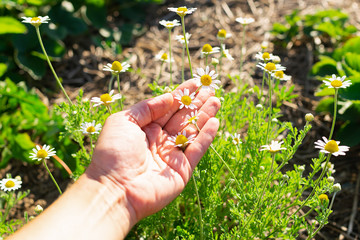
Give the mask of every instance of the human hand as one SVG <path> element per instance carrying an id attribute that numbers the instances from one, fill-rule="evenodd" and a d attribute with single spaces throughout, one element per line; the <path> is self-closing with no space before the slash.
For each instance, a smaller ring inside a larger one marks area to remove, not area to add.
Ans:
<path id="1" fill-rule="evenodd" d="M 131 216 L 131 224 L 133 225 L 141 219 L 162 209 L 181 193 L 191 176 L 192 172 L 215 137 L 219 124 L 215 116 L 220 107 L 220 102 L 211 92 L 201 91 L 197 94 L 195 104 L 197 106 L 199 119 L 197 123 L 201 131 L 197 131 L 196 127 L 192 125 L 185 126 L 180 124 L 185 122 L 185 116 L 194 110 L 184 108 L 179 110 L 180 104 L 174 98 L 178 90 L 187 88 L 193 93 L 197 88 L 194 80 L 189 80 L 179 86 L 174 92 L 165 94 L 155 98 L 143 101 L 135 105 L 128 110 L 113 114 L 107 119 L 97 142 L 92 162 L 86 172 L 88 176 L 103 183 L 111 183 L 108 187 L 115 188 L 113 192 L 124 191 L 128 210 Z M 188 137 L 192 133 L 197 135 L 194 141 L 183 151 L 172 143 L 168 138 L 175 135 L 185 129 Z"/>

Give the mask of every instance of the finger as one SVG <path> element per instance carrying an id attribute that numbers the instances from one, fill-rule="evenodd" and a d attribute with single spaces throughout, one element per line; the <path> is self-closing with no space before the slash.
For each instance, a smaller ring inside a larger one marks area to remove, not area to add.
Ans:
<path id="1" fill-rule="evenodd" d="M 216 135 L 219 126 L 219 122 L 218 119 L 214 118 L 210 118 L 205 124 L 196 138 L 195 141 L 188 146 L 184 153 L 187 158 L 188 159 L 191 166 L 191 170 L 193 171 L 196 166 L 209 147 Z"/>
<path id="2" fill-rule="evenodd" d="M 180 131 L 183 127 L 181 124 L 185 121 L 185 117 L 195 110 L 189 109 L 187 109 L 183 108 L 175 113 L 171 119 L 170 118 L 168 122 L 165 126 L 164 129 L 171 135 L 175 134 Z M 206 103 L 209 98 L 215 94 L 211 91 L 201 90 L 197 95 L 194 101 L 194 105 L 195 104 L 197 108 L 195 109 L 201 109 L 204 104 L 205 103 Z"/>
<path id="3" fill-rule="evenodd" d="M 180 104 L 175 98 L 173 103 L 167 114 L 160 118 L 156 121 L 160 126 L 164 127 L 167 122 L 172 118 L 175 113 L 179 110 Z M 186 81 L 180 85 L 171 93 L 174 99 L 180 89 L 182 92 L 185 88 L 189 89 L 190 93 L 195 92 L 197 88 L 196 81 L 193 79 L 191 79 Z"/>
<path id="4" fill-rule="evenodd" d="M 172 94 L 167 93 L 151 99 L 142 101 L 136 104 L 128 110 L 119 113 L 119 115 L 122 115 L 126 117 L 131 121 L 137 124 L 138 126 L 143 127 L 152 122 L 156 120 L 165 116 L 169 111 L 173 105 L 174 100 Z"/>

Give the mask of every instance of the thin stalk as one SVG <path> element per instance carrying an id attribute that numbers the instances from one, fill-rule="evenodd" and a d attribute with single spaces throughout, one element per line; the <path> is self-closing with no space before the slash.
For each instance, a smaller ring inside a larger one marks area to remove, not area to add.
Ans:
<path id="1" fill-rule="evenodd" d="M 208 66 L 208 54 L 205 54 L 205 66 Z"/>
<path id="2" fill-rule="evenodd" d="M 90 140 L 91 152 L 91 156 L 93 152 L 93 143 L 92 134 L 90 134 Z"/>
<path id="3" fill-rule="evenodd" d="M 162 74 L 162 70 L 164 62 L 165 61 L 161 61 L 161 64 L 159 74 L 156 80 L 155 81 L 157 85 L 158 83 L 158 82 Z"/>
<path id="4" fill-rule="evenodd" d="M 73 104 L 71 100 L 63 87 L 60 80 L 57 75 L 52 65 L 47 53 L 43 44 L 42 39 L 40 33 L 39 27 L 35 27 L 38 39 L 43 52 L 46 57 L 48 64 L 59 86 L 68 100 L 71 106 Z"/>
<path id="5" fill-rule="evenodd" d="M 50 176 L 52 180 L 56 186 L 61 196 L 62 192 L 60 188 L 55 179 L 51 173 L 46 163 L 46 161 L 47 160 L 43 159 L 43 163 Z"/>
<path id="6" fill-rule="evenodd" d="M 262 83 L 261 88 L 259 100 L 260 100 L 260 104 L 262 104 L 262 101 L 263 91 L 265 79 L 266 72 L 264 69 L 263 74 Z"/>
<path id="7" fill-rule="evenodd" d="M 112 114 L 111 109 L 109 105 L 106 106 L 108 111 L 110 114 L 111 115 Z"/>
<path id="8" fill-rule="evenodd" d="M 246 25 L 243 25 L 243 29 L 242 40 L 240 48 L 240 61 L 239 76 L 239 83 L 240 81 L 240 75 L 242 71 L 243 63 L 243 48 L 245 44 L 245 39 Z"/>
<path id="9" fill-rule="evenodd" d="M 196 181 L 194 176 L 191 178 L 193 179 L 194 187 L 197 198 L 198 205 L 199 209 L 199 213 L 200 229 L 200 239 L 202 240 L 203 238 L 203 224 L 202 215 L 200 199 L 197 186 Z"/>
<path id="10" fill-rule="evenodd" d="M 169 61 L 170 66 L 169 64 L 170 68 L 170 86 L 174 85 L 173 84 L 172 79 L 172 58 L 171 43 L 171 30 L 169 27 L 169 59 L 170 63 Z"/>
<path id="11" fill-rule="evenodd" d="M 185 56 L 185 45 L 183 45 L 182 50 L 182 67 L 181 72 L 182 76 L 181 74 L 182 78 L 182 82 L 183 82 L 185 81 L 184 76 L 184 70 L 185 58 L 184 60 Z"/>
<path id="12" fill-rule="evenodd" d="M 220 74 L 222 70 L 222 65 L 223 51 L 224 51 L 223 46 L 223 40 L 219 40 L 220 42 L 220 50 L 219 65 L 219 73 L 217 74 Z"/>
<path id="13" fill-rule="evenodd" d="M 114 76 L 112 73 L 109 83 L 108 88 L 108 92 L 110 92 L 112 88 L 113 84 Z"/>
<path id="14" fill-rule="evenodd" d="M 272 80 L 270 74 L 269 75 L 269 80 L 268 78 L 269 82 L 269 111 L 268 124 L 266 134 L 266 143 L 268 143 L 269 139 L 268 140 L 269 136 L 269 132 L 271 127 L 272 117 Z"/>
<path id="15" fill-rule="evenodd" d="M 337 104 L 338 90 L 339 89 L 335 88 L 334 101 L 334 113 L 331 129 L 329 137 L 329 140 L 331 140 L 333 135 L 335 125 L 337 114 Z"/>
<path id="16" fill-rule="evenodd" d="M 273 171 L 273 167 L 275 160 L 275 154 L 272 154 L 272 160 L 270 170 L 264 182 L 263 187 L 262 193 L 258 196 L 258 200 L 257 201 L 253 212 L 250 217 L 250 218 L 246 223 L 242 229 L 246 229 L 247 225 L 249 225 L 251 222 L 253 218 L 256 214 L 258 210 L 259 206 L 260 203 L 262 199 L 265 192 L 266 188 L 268 184 L 268 182 Z"/>
<path id="17" fill-rule="evenodd" d="M 188 58 L 189 66 L 190 68 L 191 78 L 193 78 L 193 75 L 191 62 L 189 50 L 187 41 L 186 36 L 185 27 L 184 16 L 181 16 L 181 20 L 183 32 L 185 44 Z"/>
<path id="18" fill-rule="evenodd" d="M 121 95 L 121 89 L 120 82 L 120 78 L 119 74 L 117 74 L 117 79 L 118 87 L 118 91 Z"/>
<path id="19" fill-rule="evenodd" d="M 120 83 L 120 77 L 118 73 L 117 75 L 118 89 L 119 94 L 121 94 L 121 90 Z M 122 112 L 123 108 L 123 96 L 121 95 L 120 102 L 120 109 Z"/>

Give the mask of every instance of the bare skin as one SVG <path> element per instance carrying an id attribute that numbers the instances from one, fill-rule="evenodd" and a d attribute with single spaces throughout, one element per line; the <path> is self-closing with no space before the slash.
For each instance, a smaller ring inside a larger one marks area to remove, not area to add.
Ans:
<path id="1" fill-rule="evenodd" d="M 220 102 L 211 92 L 201 91 L 197 94 L 195 103 L 199 112 L 198 124 L 200 132 L 192 125 L 181 125 L 185 120 L 185 116 L 195 110 L 185 109 L 178 110 L 180 105 L 174 97 L 177 90 L 187 88 L 193 93 L 197 88 L 194 81 L 190 80 L 182 84 L 173 92 L 140 102 L 128 110 L 113 114 L 106 120 L 95 149 L 92 162 L 86 171 L 73 186 L 64 193 L 58 200 L 32 221 L 14 234 L 8 239 L 123 239 L 130 230 L 139 220 L 160 210 L 168 204 L 180 194 L 189 180 L 195 167 L 215 137 L 219 124 L 218 120 L 214 117 L 220 107 Z M 197 134 L 195 141 L 183 151 L 174 145 L 168 138 L 175 135 L 185 128 L 187 135 Z"/>

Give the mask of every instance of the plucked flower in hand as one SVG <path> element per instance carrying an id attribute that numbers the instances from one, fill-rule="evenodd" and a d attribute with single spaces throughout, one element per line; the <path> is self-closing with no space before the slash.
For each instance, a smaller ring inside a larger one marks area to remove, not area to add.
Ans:
<path id="1" fill-rule="evenodd" d="M 176 93 L 175 98 L 176 99 L 178 100 L 181 105 L 180 105 L 179 109 L 182 109 L 183 107 L 191 109 L 196 109 L 197 107 L 194 103 L 195 96 L 195 92 L 194 92 L 190 94 L 190 93 L 189 89 L 185 88 L 184 91 L 179 90 L 179 93 Z"/>
<path id="2" fill-rule="evenodd" d="M 187 137 L 186 131 L 185 130 L 181 133 L 180 131 L 176 136 L 172 136 L 168 138 L 169 140 L 173 142 L 174 146 L 181 148 L 182 148 L 184 151 L 188 144 L 192 143 L 195 139 L 195 134 L 191 135 Z"/>
<path id="3" fill-rule="evenodd" d="M 220 84 L 221 82 L 218 80 L 216 80 L 217 76 L 218 76 L 213 69 L 211 72 L 209 66 L 206 66 L 205 70 L 201 68 L 198 68 L 197 70 L 197 74 L 194 75 L 196 80 L 197 80 L 197 85 L 202 87 L 203 89 L 207 89 L 213 91 L 214 91 L 219 88 L 216 84 Z"/>

